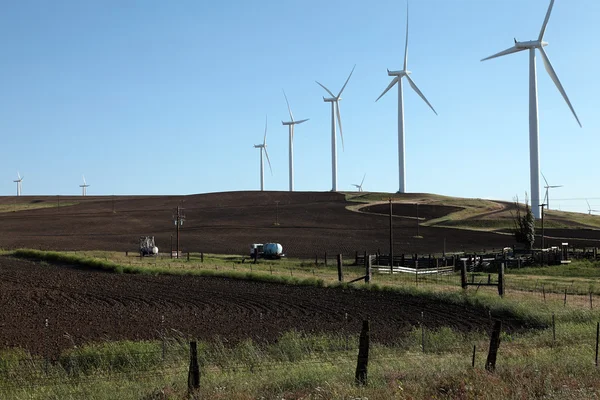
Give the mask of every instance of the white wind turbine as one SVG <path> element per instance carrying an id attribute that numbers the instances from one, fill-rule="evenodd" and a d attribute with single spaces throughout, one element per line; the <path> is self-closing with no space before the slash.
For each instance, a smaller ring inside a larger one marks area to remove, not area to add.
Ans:
<path id="1" fill-rule="evenodd" d="M 566 102 L 581 128 L 581 124 L 556 73 L 553 68 L 543 47 L 547 46 L 548 43 L 543 41 L 543 38 L 547 24 L 549 20 L 554 1 L 555 0 L 551 0 L 540 32 L 537 40 L 521 42 L 514 40 L 514 46 L 481 60 L 482 61 L 518 52 L 525 50 L 529 50 L 529 135 L 530 157 L 530 168 L 531 200 L 532 209 L 535 219 L 540 218 L 539 197 L 540 199 L 539 184 L 540 166 L 539 156 L 538 106 L 535 49 L 539 50 L 546 70 Z"/>
<path id="2" fill-rule="evenodd" d="M 267 159 L 271 173 L 272 175 L 272 169 L 267 150 L 266 140 L 267 130 L 267 118 L 266 116 L 265 123 L 265 129 L 263 142 L 262 144 L 254 145 L 254 148 L 256 148 L 260 149 L 260 175 L 261 191 L 264 191 L 264 170 L 263 151 Z"/>
<path id="3" fill-rule="evenodd" d="M 339 106 L 339 100 L 341 100 L 341 95 L 345 88 L 354 70 L 355 66 L 354 66 L 350 74 L 337 96 L 336 96 L 322 84 L 317 81 L 315 82 L 324 89 L 332 98 L 327 98 L 323 97 L 324 102 L 330 102 L 332 111 L 331 116 L 331 123 L 332 163 L 332 191 L 337 191 L 337 158 L 336 135 L 336 116 L 339 127 L 342 144 L 343 149 L 344 147 L 341 118 Z"/>
<path id="4" fill-rule="evenodd" d="M 21 196 L 22 185 L 22 181 L 24 178 L 25 177 L 21 177 L 19 171 L 17 174 L 19 179 L 12 181 L 17 184 L 17 196 Z"/>
<path id="5" fill-rule="evenodd" d="M 83 184 L 78 186 L 82 188 L 82 196 L 86 196 L 87 194 L 87 190 L 86 190 L 90 185 L 86 183 L 85 177 L 82 175 L 83 180 Z"/>
<path id="6" fill-rule="evenodd" d="M 600 212 L 599 210 L 597 210 L 591 209 L 591 207 L 587 199 L 586 198 L 586 202 L 588 206 L 588 212 L 590 216 L 592 213 L 593 212 Z"/>
<path id="7" fill-rule="evenodd" d="M 412 88 L 426 103 L 433 111 L 437 115 L 436 111 L 416 85 L 410 76 L 411 72 L 407 70 L 408 44 L 408 3 L 407 5 L 407 12 L 406 35 L 404 66 L 402 70 L 394 71 L 387 70 L 389 76 L 394 76 L 394 77 L 389 85 L 377 99 L 376 102 L 382 97 L 397 83 L 398 85 L 398 140 L 399 174 L 399 188 L 398 193 L 406 193 L 405 151 L 404 118 L 402 80 L 405 76 Z"/>
<path id="8" fill-rule="evenodd" d="M 310 119 L 306 119 L 295 121 L 285 92 L 284 90 L 283 92 L 286 102 L 290 116 L 290 121 L 286 122 L 282 121 L 282 124 L 289 126 L 289 190 L 292 191 L 294 190 L 294 185 L 293 156 L 293 145 L 294 125 L 300 124 L 309 120 Z"/>
<path id="9" fill-rule="evenodd" d="M 542 172 L 542 174 L 541 174 L 546 184 L 544 187 L 545 189 L 545 199 L 546 209 L 549 210 L 550 210 L 549 203 L 549 189 L 558 188 L 563 187 L 563 185 L 549 185 L 549 184 L 545 177 Z"/>
<path id="10" fill-rule="evenodd" d="M 351 184 L 354 186 L 358 189 L 358 192 L 363 192 L 363 191 L 362 187 L 366 176 L 366 173 L 365 173 L 362 180 L 360 185 L 358 184 Z"/>

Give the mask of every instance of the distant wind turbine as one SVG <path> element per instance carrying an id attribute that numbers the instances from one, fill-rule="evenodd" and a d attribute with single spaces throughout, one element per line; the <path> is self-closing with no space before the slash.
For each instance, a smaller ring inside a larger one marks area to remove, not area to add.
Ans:
<path id="1" fill-rule="evenodd" d="M 293 158 L 293 147 L 294 125 L 300 124 L 309 120 L 310 119 L 304 119 L 296 121 L 294 120 L 293 116 L 285 91 L 283 92 L 286 102 L 290 116 L 290 121 L 286 122 L 282 121 L 282 124 L 289 126 L 289 191 L 294 191 L 294 181 Z"/>
<path id="2" fill-rule="evenodd" d="M 550 185 L 543 174 L 542 172 L 541 174 L 546 184 L 544 187 L 545 189 L 545 199 L 546 209 L 549 210 L 550 210 L 549 201 L 549 189 L 558 188 L 563 187 L 563 185 Z"/>
<path id="3" fill-rule="evenodd" d="M 433 111 L 437 115 L 436 111 L 416 85 L 410 76 L 411 72 L 407 70 L 408 47 L 408 2 L 407 4 L 406 40 L 405 47 L 404 66 L 402 70 L 394 71 L 387 70 L 389 76 L 394 76 L 394 77 L 389 85 L 377 99 L 376 102 L 382 97 L 397 83 L 398 85 L 398 140 L 399 174 L 399 188 L 398 193 L 406 193 L 405 151 L 404 122 L 403 94 L 402 85 L 402 78 L 406 77 L 411 87 L 425 102 Z"/>
<path id="4" fill-rule="evenodd" d="M 87 196 L 87 190 L 86 190 L 90 185 L 86 183 L 85 177 L 82 175 L 83 180 L 83 184 L 78 186 L 82 188 L 82 196 Z"/>
<path id="5" fill-rule="evenodd" d="M 540 165 L 539 154 L 538 106 L 535 49 L 539 50 L 546 70 L 566 102 L 580 127 L 581 124 L 556 73 L 553 68 L 543 48 L 549 43 L 543 41 L 545 30 L 548 23 L 554 2 L 554 0 L 551 0 L 540 32 L 537 40 L 521 42 L 514 40 L 514 46 L 481 60 L 482 61 L 518 52 L 525 50 L 529 50 L 529 134 L 530 156 L 530 168 L 531 200 L 532 209 L 535 219 L 540 218 L 539 197 L 540 197 L 539 186 Z"/>
<path id="6" fill-rule="evenodd" d="M 19 171 L 17 174 L 19 179 L 12 181 L 17 184 L 17 196 L 21 196 L 22 184 L 22 180 L 23 182 L 24 177 L 21 177 Z"/>
<path id="7" fill-rule="evenodd" d="M 261 191 L 264 191 L 264 170 L 263 151 L 268 162 L 271 173 L 272 175 L 272 169 L 267 150 L 266 138 L 267 134 L 267 116 L 265 122 L 265 129 L 263 142 L 262 144 L 254 145 L 254 148 L 260 149 L 260 175 Z"/>
<path id="8" fill-rule="evenodd" d="M 355 68 L 355 65 L 343 86 L 337 96 L 335 95 L 327 88 L 322 84 L 317 81 L 315 82 L 324 89 L 332 98 L 327 98 L 323 97 L 324 102 L 331 102 L 331 131 L 332 159 L 332 191 L 337 191 L 337 159 L 336 136 L 336 116 L 338 122 L 342 143 L 342 147 L 344 147 L 342 128 L 341 118 L 339 106 L 339 100 L 341 100 L 341 95 L 345 88 Z"/>
<path id="9" fill-rule="evenodd" d="M 588 206 L 588 212 L 591 216 L 592 212 L 600 212 L 599 210 L 597 210 L 591 209 L 591 207 L 587 199 L 586 198 L 586 202 Z"/>
<path id="10" fill-rule="evenodd" d="M 365 173 L 362 180 L 360 185 L 356 184 L 351 184 L 354 186 L 358 189 L 358 192 L 363 192 L 363 188 L 362 188 L 366 175 L 366 173 Z"/>

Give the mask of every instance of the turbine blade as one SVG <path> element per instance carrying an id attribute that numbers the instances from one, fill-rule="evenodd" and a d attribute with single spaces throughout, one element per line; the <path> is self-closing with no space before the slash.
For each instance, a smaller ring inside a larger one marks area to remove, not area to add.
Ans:
<path id="1" fill-rule="evenodd" d="M 519 52 L 525 50 L 525 48 L 518 48 L 514 46 L 510 48 L 485 58 L 480 61 L 484 61 L 495 58 L 514 53 Z"/>
<path id="2" fill-rule="evenodd" d="M 295 124 L 300 124 L 309 120 L 310 119 L 302 119 L 304 120 L 295 121 L 294 120 Z"/>
<path id="3" fill-rule="evenodd" d="M 394 78 L 388 86 L 383 92 L 376 100 L 376 102 L 388 92 L 398 81 L 398 76 L 395 76 Z"/>
<path id="4" fill-rule="evenodd" d="M 407 10 L 406 29 L 406 33 L 405 48 L 404 67 L 405 72 L 407 69 L 408 49 L 408 39 L 409 19 L 409 15 L 408 0 L 407 2 Z"/>
<path id="5" fill-rule="evenodd" d="M 265 153 L 269 166 L 271 174 L 272 176 L 273 172 L 272 174 L 272 169 L 270 161 L 268 154 L 267 149 L 266 147 L 263 147 Z"/>
<path id="6" fill-rule="evenodd" d="M 268 120 L 266 115 L 265 122 L 265 129 L 263 142 L 263 146 L 266 146 L 267 127 L 267 124 Z"/>
<path id="7" fill-rule="evenodd" d="M 355 64 L 348 77 L 340 91 L 337 97 L 339 100 L 339 98 L 344 90 L 350 79 L 356 66 L 356 64 Z"/>
<path id="8" fill-rule="evenodd" d="M 289 102 L 286 95 L 285 91 L 282 89 L 286 102 L 290 116 L 292 122 L 294 121 L 292 112 L 290 107 Z"/>
<path id="9" fill-rule="evenodd" d="M 545 17 L 539 36 L 538 40 L 541 41 L 543 38 L 547 24 L 549 20 L 552 9 L 553 8 L 554 0 L 551 0 L 550 4 Z"/>
<path id="10" fill-rule="evenodd" d="M 545 68 L 548 73 L 558 89 L 571 110 L 580 127 L 582 126 L 576 113 L 573 107 L 570 102 L 566 93 L 560 82 L 558 77 L 551 64 L 543 48 L 541 47 L 539 48 L 544 64 Z"/>
<path id="11" fill-rule="evenodd" d="M 341 118 L 339 106 L 339 101 L 336 101 L 336 112 L 338 124 L 340 132 L 341 139 L 343 151 L 345 150 L 344 147 L 344 142 L 342 128 Z"/>
<path id="12" fill-rule="evenodd" d="M 549 186 L 549 184 L 547 180 L 542 172 L 540 172 L 547 186 Z"/>
<path id="13" fill-rule="evenodd" d="M 549 186 L 549 188 L 559 188 L 564 186 L 562 185 L 552 185 L 554 186 Z"/>
<path id="14" fill-rule="evenodd" d="M 335 97 L 335 95 L 327 88 L 319 82 L 317 81 L 315 81 L 315 82 L 328 92 L 334 99 Z"/>
<path id="15" fill-rule="evenodd" d="M 588 210 L 589 209 L 591 208 L 589 203 L 587 199 L 586 198 L 586 202 L 588 206 Z"/>
<path id="16" fill-rule="evenodd" d="M 22 179 L 19 172 L 18 173 L 18 178 L 19 180 Z"/>
<path id="17" fill-rule="evenodd" d="M 406 79 L 407 78 L 410 85 L 421 98 L 426 102 L 436 115 L 438 115 L 434 108 L 433 107 L 418 88 L 414 82 L 410 77 L 409 75 L 406 75 Z"/>

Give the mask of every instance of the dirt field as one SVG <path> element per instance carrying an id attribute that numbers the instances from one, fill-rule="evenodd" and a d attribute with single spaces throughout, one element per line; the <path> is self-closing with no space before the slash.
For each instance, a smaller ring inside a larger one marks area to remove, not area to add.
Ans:
<path id="1" fill-rule="evenodd" d="M 181 251 L 207 252 L 229 254 L 246 254 L 251 243 L 280 242 L 287 256 L 309 258 L 317 255 L 342 253 L 346 256 L 353 256 L 355 251 L 386 252 L 389 246 L 389 220 L 387 215 L 377 215 L 355 212 L 345 209 L 348 204 L 343 194 L 326 192 L 228 192 L 186 196 L 91 197 L 0 197 L 0 206 L 18 208 L 19 204 L 48 204 L 49 208 L 0 213 L 0 248 L 30 248 L 64 250 L 96 250 L 137 251 L 139 236 L 153 235 L 160 250 L 169 252 L 171 235 L 175 236 L 172 212 L 177 205 L 183 205 L 187 217 L 181 232 Z M 418 239 L 416 221 L 409 212 L 408 218 L 394 217 L 394 253 L 441 253 L 446 245 L 446 251 L 496 249 L 514 244 L 513 236 L 487 232 L 477 232 L 458 229 L 420 226 Z M 432 218 L 452 209 L 437 206 L 432 210 L 419 206 L 424 218 Z M 572 239 L 569 244 L 590 245 L 589 241 Z M 560 244 L 563 239 L 549 239 L 549 245 Z M 78 203 L 67 207 L 58 207 L 59 203 Z M 398 212 L 405 214 L 409 211 L 397 205 Z"/>
<path id="2" fill-rule="evenodd" d="M 55 355 L 63 349 L 89 342 L 124 339 L 152 339 L 160 337 L 161 332 L 176 330 L 184 335 L 209 340 L 217 335 L 230 341 L 249 338 L 259 341 L 272 341 L 282 333 L 293 329 L 304 332 L 359 332 L 362 319 L 369 318 L 372 322 L 372 339 L 378 342 L 392 343 L 419 321 L 423 311 L 427 328 L 449 326 L 462 331 L 481 330 L 491 328 L 487 312 L 391 293 L 355 291 L 309 287 L 299 287 L 224 279 L 186 276 L 151 276 L 116 274 L 0 257 L 0 347 L 21 347 L 42 355 Z M 504 328 L 510 331 L 522 328 L 516 320 L 506 320 Z"/>

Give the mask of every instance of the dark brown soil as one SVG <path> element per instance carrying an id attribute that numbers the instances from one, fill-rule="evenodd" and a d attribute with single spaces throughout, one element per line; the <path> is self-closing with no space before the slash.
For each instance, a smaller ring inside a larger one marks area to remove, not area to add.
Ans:
<path id="1" fill-rule="evenodd" d="M 490 327 L 489 315 L 484 309 L 466 309 L 460 306 L 393 293 L 292 286 L 217 278 L 185 276 L 156 276 L 115 274 L 99 271 L 0 257 L 0 347 L 22 347 L 36 354 L 55 355 L 64 349 L 90 342 L 127 339 L 158 339 L 162 332 L 172 332 L 172 328 L 187 336 L 209 341 L 217 336 L 230 342 L 248 338 L 266 342 L 274 341 L 284 332 L 292 330 L 309 333 L 325 332 L 336 333 L 347 331 L 354 334 L 360 331 L 361 321 L 369 317 L 372 323 L 372 337 L 374 341 L 391 344 L 420 320 L 423 311 L 426 328 L 449 326 L 461 331 L 485 330 Z M 519 330 L 524 327 L 518 320 L 504 318 L 506 330 Z"/>
<path id="2" fill-rule="evenodd" d="M 354 255 L 355 251 L 385 252 L 389 251 L 389 220 L 387 216 L 354 212 L 345 208 L 349 205 L 343 194 L 326 192 L 227 192 L 185 196 L 159 196 L 39 197 L 0 197 L 0 204 L 48 204 L 50 208 L 16 212 L 0 213 L 0 248 L 29 248 L 63 250 L 94 250 L 137 251 L 139 236 L 155 236 L 157 245 L 162 252 L 170 252 L 171 235 L 175 243 L 175 227 L 173 223 L 173 210 L 178 205 L 183 205 L 187 217 L 181 231 L 181 251 L 247 255 L 250 243 L 280 242 L 288 256 L 314 259 L 315 255 L 343 253 L 346 257 Z M 443 253 L 444 245 L 447 252 L 469 250 L 496 249 L 515 244 L 511 235 L 436 227 L 418 227 L 413 218 L 394 218 L 394 252 L 412 254 Z M 449 208 L 436 206 L 435 210 L 420 206 L 426 218 L 450 211 Z M 572 239 L 569 244 L 590 246 L 589 241 Z M 549 245 L 561 244 L 562 239 L 549 239 Z M 66 202 L 79 202 L 76 206 L 63 207 Z M 59 209 L 58 200 L 64 205 Z"/>

